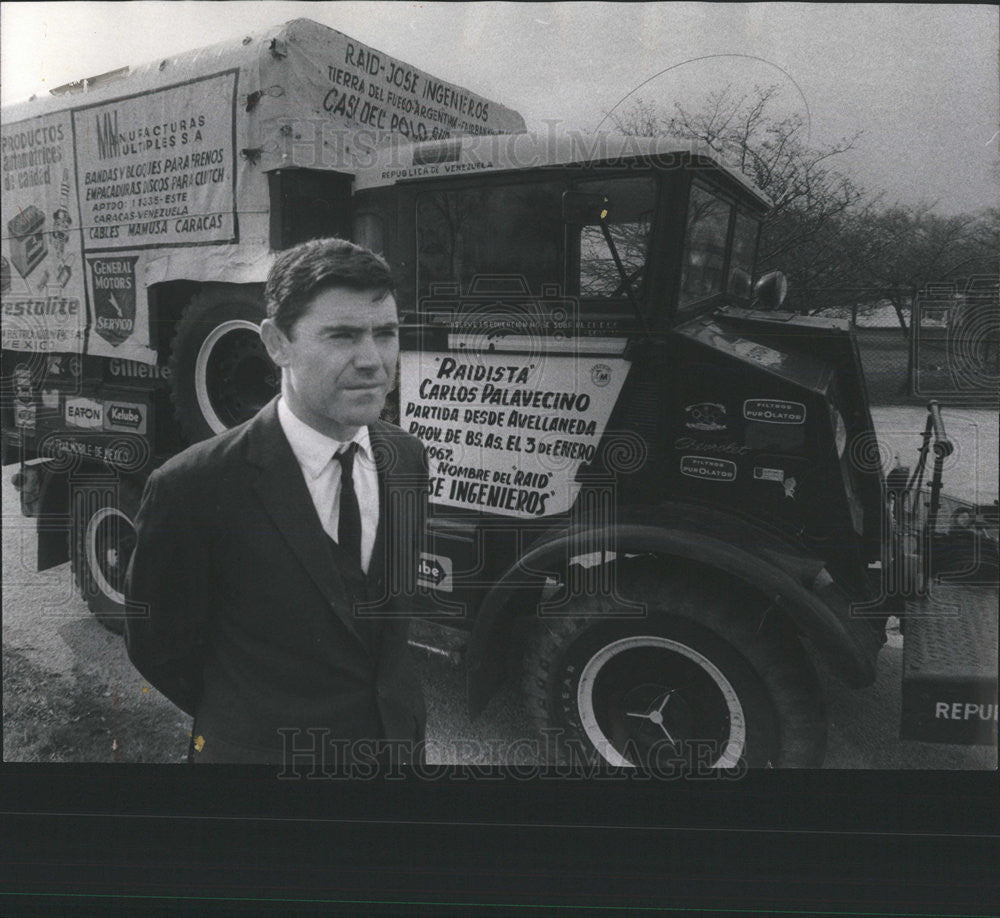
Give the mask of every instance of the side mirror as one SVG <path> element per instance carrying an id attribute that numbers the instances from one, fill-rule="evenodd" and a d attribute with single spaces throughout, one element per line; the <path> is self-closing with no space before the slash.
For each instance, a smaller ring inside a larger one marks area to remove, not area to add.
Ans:
<path id="1" fill-rule="evenodd" d="M 588 193 L 576 191 L 565 191 L 562 196 L 562 218 L 564 223 L 574 225 L 591 225 L 598 224 L 607 217 L 610 200 L 606 195 L 599 193 Z"/>
<path id="2" fill-rule="evenodd" d="M 754 286 L 754 300 L 753 307 L 768 310 L 775 310 L 781 307 L 787 295 L 788 289 L 788 282 L 786 276 L 780 271 L 772 271 L 762 276 Z"/>

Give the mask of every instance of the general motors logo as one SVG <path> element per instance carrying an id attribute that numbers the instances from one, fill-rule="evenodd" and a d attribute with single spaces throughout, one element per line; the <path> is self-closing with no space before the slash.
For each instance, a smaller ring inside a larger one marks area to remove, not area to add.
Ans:
<path id="1" fill-rule="evenodd" d="M 119 346 L 134 333 L 136 314 L 136 289 L 135 266 L 137 256 L 123 257 L 88 257 L 91 269 L 93 294 L 93 307 L 95 315 L 94 330 L 113 347 Z"/>

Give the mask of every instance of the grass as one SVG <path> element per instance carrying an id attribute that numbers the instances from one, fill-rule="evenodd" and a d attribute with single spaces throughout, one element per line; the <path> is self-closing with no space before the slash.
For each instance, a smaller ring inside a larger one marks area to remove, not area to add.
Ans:
<path id="1" fill-rule="evenodd" d="M 5 761 L 60 762 L 147 762 L 166 763 L 180 761 L 186 754 L 190 727 L 186 717 L 151 689 L 139 699 L 122 697 L 116 688 L 102 685 L 96 680 L 77 672 L 74 679 L 47 672 L 16 650 L 3 648 L 3 757 Z"/>

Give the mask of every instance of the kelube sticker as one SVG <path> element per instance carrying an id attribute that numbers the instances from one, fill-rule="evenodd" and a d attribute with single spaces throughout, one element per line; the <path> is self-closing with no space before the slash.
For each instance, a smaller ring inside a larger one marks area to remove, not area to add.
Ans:
<path id="1" fill-rule="evenodd" d="M 703 480 L 722 481 L 729 482 L 735 480 L 737 475 L 737 465 L 731 461 L 712 457 L 692 455 L 681 456 L 680 470 L 683 475 Z"/>
<path id="2" fill-rule="evenodd" d="M 710 432 L 719 432 L 729 429 L 725 416 L 727 411 L 724 404 L 712 402 L 702 402 L 685 406 L 685 424 L 687 428 Z"/>
<path id="3" fill-rule="evenodd" d="M 760 480 L 780 482 L 784 481 L 785 474 L 783 469 L 777 468 L 754 467 L 754 479 Z"/>
<path id="4" fill-rule="evenodd" d="M 65 418 L 67 423 L 73 426 L 84 428 L 101 428 L 103 424 L 104 407 L 101 403 L 85 398 L 74 398 L 66 400 L 65 409 Z"/>
<path id="5" fill-rule="evenodd" d="M 116 402 L 104 402 L 104 429 L 112 431 L 124 431 L 142 434 L 146 432 L 147 408 L 144 404 Z"/>
<path id="6" fill-rule="evenodd" d="M 743 415 L 746 420 L 768 423 L 800 425 L 804 423 L 806 418 L 806 407 L 803 403 L 772 399 L 746 399 L 743 406 Z"/>
<path id="7" fill-rule="evenodd" d="M 452 560 L 445 556 L 426 553 L 422 553 L 418 569 L 418 585 L 446 592 L 453 592 L 452 565 Z"/>

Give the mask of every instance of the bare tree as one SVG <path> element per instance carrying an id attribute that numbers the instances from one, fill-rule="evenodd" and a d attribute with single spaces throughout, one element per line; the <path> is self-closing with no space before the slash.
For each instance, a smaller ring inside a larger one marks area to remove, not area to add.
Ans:
<path id="1" fill-rule="evenodd" d="M 826 290 L 819 304 L 812 299 L 816 288 L 828 288 L 843 277 L 839 254 L 848 246 L 842 238 L 865 194 L 849 177 L 834 168 L 835 157 L 852 149 L 860 134 L 820 148 L 807 143 L 805 122 L 799 114 L 773 115 L 780 86 L 754 87 L 752 91 L 739 92 L 731 85 L 709 94 L 704 105 L 694 111 L 677 102 L 670 114 L 641 99 L 615 120 L 624 133 L 646 136 L 667 136 L 704 144 L 725 162 L 751 179 L 773 201 L 773 209 L 764 224 L 758 258 L 760 271 L 781 268 L 789 277 L 794 298 L 789 303 L 795 308 L 811 311 L 830 305 Z"/>

